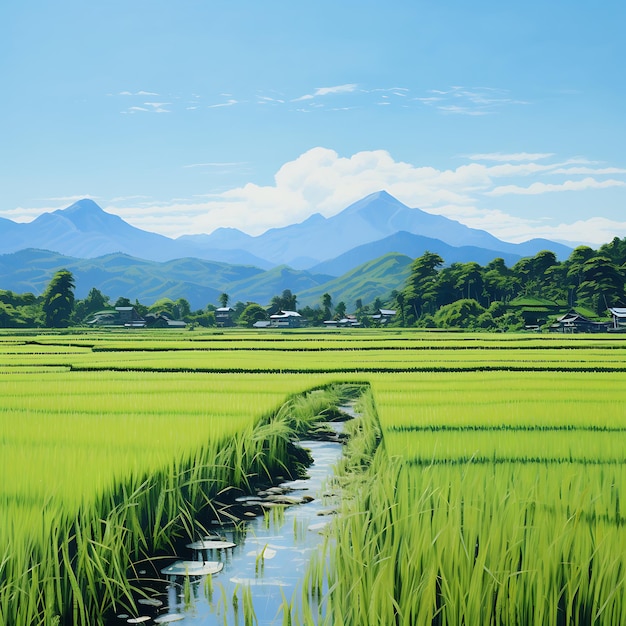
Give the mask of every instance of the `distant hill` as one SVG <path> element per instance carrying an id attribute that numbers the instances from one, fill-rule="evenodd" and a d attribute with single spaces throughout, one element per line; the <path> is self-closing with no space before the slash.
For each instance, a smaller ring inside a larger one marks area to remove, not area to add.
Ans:
<path id="1" fill-rule="evenodd" d="M 452 263 L 474 261 L 484 266 L 497 257 L 503 258 L 508 267 L 513 265 L 522 257 L 515 254 L 471 246 L 465 246 L 457 247 L 446 244 L 440 240 L 413 234 L 405 231 L 400 231 L 383 239 L 356 247 L 334 259 L 323 262 L 311 268 L 311 271 L 336 275 L 341 275 L 362 264 L 390 253 L 398 253 L 409 256 L 413 259 L 423 255 L 427 251 L 438 254 L 442 257 L 447 265 Z"/>
<path id="2" fill-rule="evenodd" d="M 405 286 L 413 259 L 408 256 L 397 253 L 390 253 L 371 261 L 367 262 L 321 285 L 297 294 L 299 304 L 319 304 L 324 293 L 329 293 L 334 304 L 343 301 L 347 306 L 349 311 L 353 311 L 357 299 L 361 299 L 364 305 L 373 302 L 376 297 L 386 299 L 393 290 L 400 290 Z"/>
<path id="3" fill-rule="evenodd" d="M 45 249 L 76 258 L 94 258 L 115 252 L 159 262 L 191 257 L 236 265 L 251 265 L 266 270 L 283 265 L 338 275 L 347 270 L 349 262 L 359 264 L 391 252 L 400 252 L 417 256 L 428 238 L 428 250 L 436 247 L 448 253 L 442 255 L 447 262 L 459 261 L 484 263 L 486 258 L 498 256 L 513 261 L 525 256 L 532 256 L 542 249 L 552 250 L 559 259 L 567 258 L 572 250 L 566 246 L 546 240 L 533 240 L 520 244 L 503 242 L 485 231 L 470 228 L 450 219 L 408 207 L 382 190 L 363 198 L 329 219 L 315 213 L 302 223 L 271 229 L 255 238 L 234 228 L 220 228 L 210 234 L 187 235 L 174 239 L 142 230 L 103 210 L 90 199 L 80 200 L 67 208 L 44 214 L 29 223 L 17 223 L 0 218 L 0 253 L 10 253 L 29 248 Z M 408 234 L 417 237 L 409 243 Z M 352 251 L 353 256 L 343 257 Z"/>
<path id="4" fill-rule="evenodd" d="M 93 259 L 80 259 L 40 250 L 24 250 L 19 252 L 0 256 L 0 287 L 19 293 L 30 292 L 40 296 L 57 269 L 65 268 L 72 272 L 75 279 L 77 298 L 84 298 L 92 287 L 96 287 L 114 301 L 121 296 L 147 304 L 151 304 L 161 298 L 168 297 L 173 299 L 186 298 L 194 309 L 202 308 L 209 304 L 217 304 L 219 295 L 225 291 L 231 293 L 231 286 L 239 281 L 245 281 L 256 275 L 262 275 L 264 270 L 250 266 L 237 266 L 191 258 L 162 262 L 149 261 L 120 254 L 107 255 Z"/>
<path id="5" fill-rule="evenodd" d="M 96 287 L 113 301 L 122 296 L 148 305 L 161 298 L 168 297 L 172 299 L 186 298 L 193 309 L 205 308 L 207 304 L 218 304 L 219 295 L 224 292 L 228 293 L 232 301 L 254 301 L 263 305 L 268 304 L 274 295 L 280 295 L 284 289 L 290 289 L 297 294 L 326 283 L 334 277 L 289 268 L 285 266 L 264 270 L 250 266 L 238 266 L 189 258 L 163 262 L 148 261 L 121 254 L 107 255 L 93 259 L 79 259 L 41 250 L 23 250 L 16 253 L 0 256 L 0 288 L 20 293 L 30 292 L 41 295 L 57 269 L 65 268 L 72 272 L 76 285 L 76 298 L 84 298 L 92 287 Z M 299 303 L 304 303 L 299 296 Z"/>

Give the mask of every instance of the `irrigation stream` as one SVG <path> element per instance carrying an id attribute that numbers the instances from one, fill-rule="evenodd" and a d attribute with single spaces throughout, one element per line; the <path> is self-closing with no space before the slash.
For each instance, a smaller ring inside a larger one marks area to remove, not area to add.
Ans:
<path id="1" fill-rule="evenodd" d="M 281 483 L 272 493 L 259 494 L 268 504 L 262 513 L 240 523 L 215 525 L 204 539 L 187 546 L 187 554 L 162 562 L 163 585 L 161 591 L 155 584 L 153 597 L 138 600 L 144 611 L 137 615 L 118 614 L 110 624 L 156 624 L 173 622 L 188 626 L 237 625 L 256 624 L 264 626 L 283 624 L 283 607 L 297 595 L 311 555 L 323 541 L 324 528 L 330 521 L 338 496 L 325 491 L 335 465 L 342 456 L 342 444 L 338 441 L 301 440 L 299 444 L 310 451 L 314 462 L 307 468 L 307 478 Z M 337 432 L 341 431 L 343 422 L 328 423 Z M 248 619 L 250 604 L 254 609 L 255 620 Z M 252 497 L 247 500 L 252 508 L 258 506 Z M 352 407 L 341 408 L 353 416 Z M 272 506 L 272 494 L 277 504 Z"/>

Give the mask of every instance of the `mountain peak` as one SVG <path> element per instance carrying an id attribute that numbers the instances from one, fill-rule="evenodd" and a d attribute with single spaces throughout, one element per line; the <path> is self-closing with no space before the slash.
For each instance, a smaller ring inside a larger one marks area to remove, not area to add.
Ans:
<path id="1" fill-rule="evenodd" d="M 409 208 L 385 190 L 381 190 L 370 194 L 359 200 L 348 207 L 341 212 L 347 214 L 367 212 L 371 207 L 371 210 L 378 211 L 384 206 L 386 211 L 390 207 L 394 210 L 401 208 Z"/>
<path id="2" fill-rule="evenodd" d="M 128 228 L 129 226 L 123 219 L 116 215 L 106 212 L 95 202 L 87 197 L 76 202 L 64 209 L 59 209 L 52 214 L 70 221 L 77 230 L 84 232 L 97 232 L 102 233 L 107 232 L 116 231 L 120 228 Z"/>
<path id="3" fill-rule="evenodd" d="M 64 209 L 60 209 L 54 212 L 57 213 L 62 214 L 67 216 L 79 213 L 104 213 L 103 209 L 94 201 L 88 198 L 84 198 L 79 200 L 68 207 Z"/>

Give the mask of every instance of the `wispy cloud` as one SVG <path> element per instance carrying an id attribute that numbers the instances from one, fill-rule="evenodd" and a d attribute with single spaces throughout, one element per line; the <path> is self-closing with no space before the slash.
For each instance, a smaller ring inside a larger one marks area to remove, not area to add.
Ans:
<path id="1" fill-rule="evenodd" d="M 167 113 L 171 112 L 163 107 L 171 105 L 171 102 L 145 102 L 144 105 L 148 107 L 152 107 L 152 111 L 156 113 Z"/>
<path id="2" fill-rule="evenodd" d="M 486 195 L 493 196 L 501 196 L 509 194 L 524 195 L 537 195 L 546 193 L 572 191 L 579 191 L 591 189 L 603 189 L 611 187 L 622 187 L 626 186 L 626 182 L 612 179 L 601 181 L 589 177 L 578 181 L 569 180 L 559 184 L 548 184 L 540 182 L 536 182 L 527 187 L 523 187 L 515 185 L 508 185 L 497 187 L 490 191 L 486 192 Z"/>
<path id="3" fill-rule="evenodd" d="M 296 102 L 307 100 L 311 100 L 318 97 L 324 97 L 324 96 L 340 94 L 351 93 L 357 90 L 358 85 L 353 83 L 329 87 L 324 87 L 318 88 L 311 94 L 307 94 L 294 99 L 291 101 Z"/>
<path id="4" fill-rule="evenodd" d="M 239 103 L 236 99 L 231 98 L 225 102 L 208 105 L 207 108 L 213 108 L 228 107 L 233 106 Z"/>
<path id="5" fill-rule="evenodd" d="M 68 203 L 68 202 L 72 203 L 86 198 L 94 200 L 98 199 L 98 197 L 90 194 L 83 194 L 81 195 L 75 195 L 55 197 L 50 197 L 45 199 L 45 201 L 50 202 Z"/>
<path id="6" fill-rule="evenodd" d="M 503 153 L 497 152 L 495 153 L 483 153 L 468 155 L 468 158 L 472 160 L 505 162 L 512 161 L 532 161 L 546 159 L 555 155 L 552 153 L 530 153 L 526 152 L 512 153 Z"/>
<path id="7" fill-rule="evenodd" d="M 284 104 L 285 100 L 281 98 L 271 97 L 269 96 L 257 95 L 257 103 L 260 104 Z"/>
<path id="8" fill-rule="evenodd" d="M 605 175 L 626 174 L 626 169 L 613 167 L 598 168 L 584 167 L 560 167 L 551 170 L 550 174 L 579 175 Z"/>
<path id="9" fill-rule="evenodd" d="M 118 93 L 118 95 L 123 96 L 158 96 L 159 94 L 155 92 L 141 90 L 139 91 L 134 92 L 128 91 L 123 91 Z"/>
<path id="10" fill-rule="evenodd" d="M 244 165 L 248 164 L 245 162 L 209 162 L 205 163 L 199 163 L 184 165 L 183 168 L 224 168 Z"/>
<path id="11" fill-rule="evenodd" d="M 452 86 L 447 89 L 432 89 L 426 92 L 430 95 L 413 98 L 422 104 L 433 107 L 445 114 L 452 114 L 474 116 L 480 116 L 494 113 L 506 106 L 527 104 L 529 102 L 513 98 L 508 90 L 491 87 L 484 87 L 468 88 L 461 86 Z"/>

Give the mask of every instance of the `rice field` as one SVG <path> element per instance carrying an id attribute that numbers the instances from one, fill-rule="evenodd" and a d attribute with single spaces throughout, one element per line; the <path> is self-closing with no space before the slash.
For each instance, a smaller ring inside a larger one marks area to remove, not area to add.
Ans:
<path id="1" fill-rule="evenodd" d="M 306 592 L 292 619 L 304 624 L 482 624 L 626 624 L 626 512 L 623 504 L 626 475 L 626 337 L 458 334 L 365 329 L 359 332 L 108 332 L 0 336 L 0 624 L 91 624 L 104 607 L 130 601 L 127 564 L 170 540 L 169 533 L 193 532 L 193 514 L 226 485 L 239 484 L 284 453 L 285 428 L 270 419 L 290 396 L 338 382 L 364 382 L 370 389 L 363 398 L 364 414 L 339 477 L 345 496 L 340 517 L 308 579 L 310 597 L 324 590 L 323 612 L 314 612 Z"/>
<path id="2" fill-rule="evenodd" d="M 523 372 L 455 372 L 371 377 L 371 393 L 382 432 L 382 443 L 367 474 L 351 486 L 327 556 L 331 563 L 328 575 L 330 624 L 396 623 L 410 625 L 511 624 L 626 624 L 626 513 L 623 502 L 626 473 L 626 377 L 621 373 Z"/>

